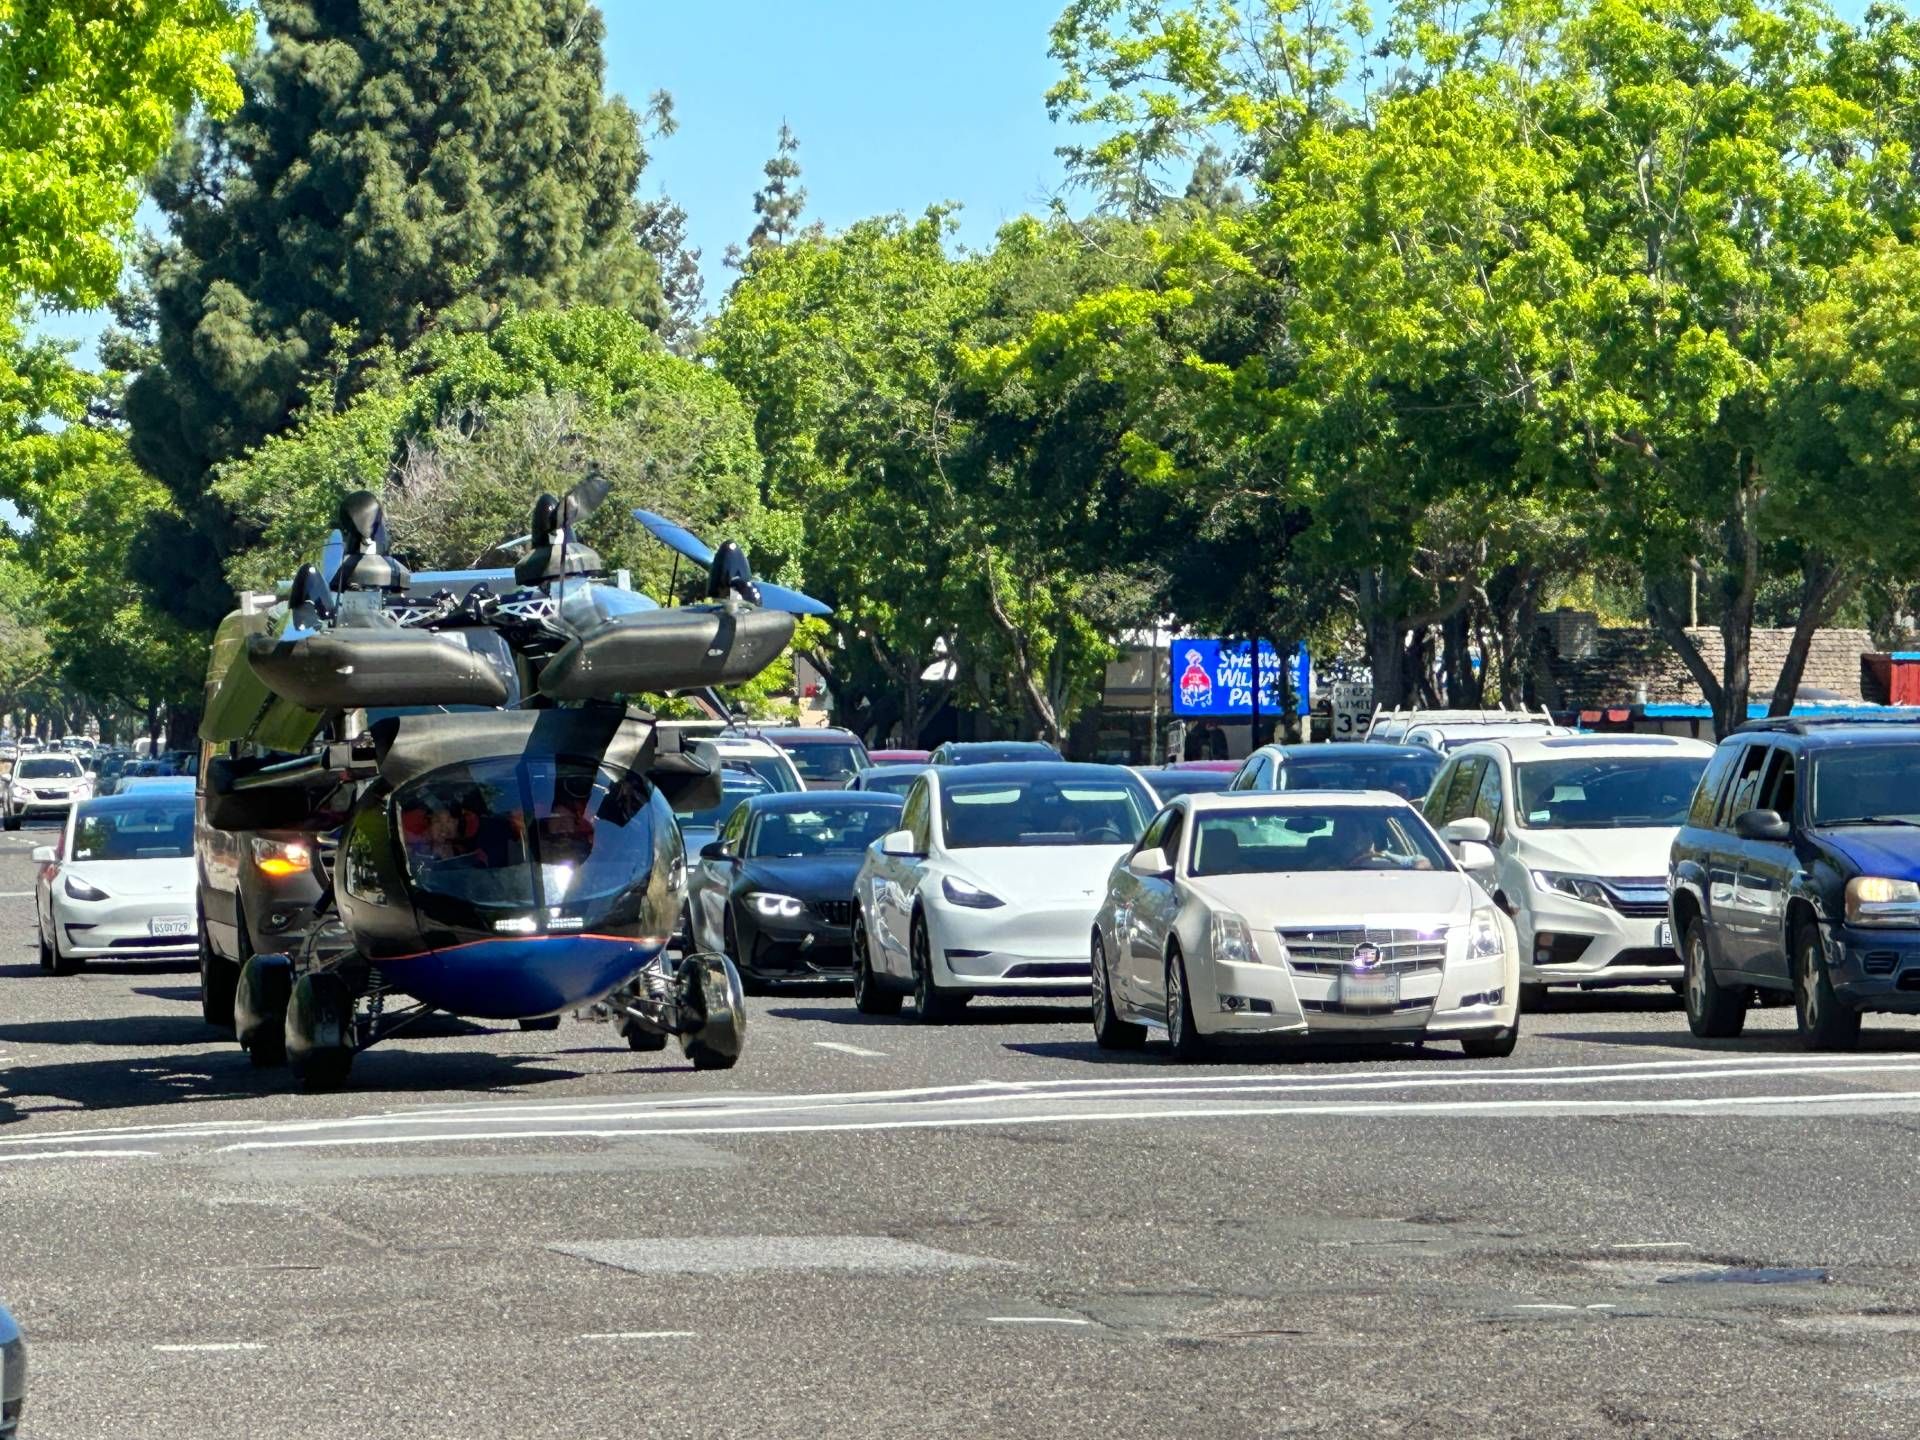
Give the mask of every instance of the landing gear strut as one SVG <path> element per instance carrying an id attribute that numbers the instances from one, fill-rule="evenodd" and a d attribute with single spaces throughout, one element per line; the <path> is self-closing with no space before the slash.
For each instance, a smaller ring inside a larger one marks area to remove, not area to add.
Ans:
<path id="1" fill-rule="evenodd" d="M 593 1008 L 596 1017 L 612 1019 L 633 1051 L 664 1050 L 668 1036 L 678 1035 L 688 1060 L 699 1070 L 729 1069 L 736 1064 L 744 1046 L 745 1014 L 742 984 L 733 962 L 721 953 L 699 953 L 683 956 L 671 971 L 655 966 Z"/>

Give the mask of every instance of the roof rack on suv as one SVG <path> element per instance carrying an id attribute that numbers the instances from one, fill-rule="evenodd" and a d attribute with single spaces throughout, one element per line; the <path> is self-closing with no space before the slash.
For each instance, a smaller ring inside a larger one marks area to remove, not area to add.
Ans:
<path id="1" fill-rule="evenodd" d="M 1767 733 L 1805 734 L 1827 728 L 1865 726 L 1920 726 L 1920 717 L 1912 713 L 1873 715 L 1854 712 L 1849 714 L 1766 717 L 1749 720 L 1734 728 L 1729 734 Z"/>
<path id="2" fill-rule="evenodd" d="M 1544 706 L 1537 712 L 1526 710 L 1476 710 L 1435 708 L 1431 709 L 1413 708 L 1399 710 L 1375 709 L 1365 737 L 1370 740 L 1384 728 L 1396 739 L 1416 726 L 1426 724 L 1465 725 L 1473 724 L 1506 725 L 1533 723 L 1552 725 L 1556 722 Z"/>

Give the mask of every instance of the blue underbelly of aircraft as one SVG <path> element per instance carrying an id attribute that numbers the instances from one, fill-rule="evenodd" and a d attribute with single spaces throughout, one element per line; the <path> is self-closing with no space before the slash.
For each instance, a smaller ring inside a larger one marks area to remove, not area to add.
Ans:
<path id="1" fill-rule="evenodd" d="M 490 1019 L 519 1019 L 549 1014 L 596 1001 L 631 977 L 659 953 L 660 948 L 617 936 L 568 935 L 485 939 L 376 963 L 391 986 L 429 1005 L 460 1016 Z"/>

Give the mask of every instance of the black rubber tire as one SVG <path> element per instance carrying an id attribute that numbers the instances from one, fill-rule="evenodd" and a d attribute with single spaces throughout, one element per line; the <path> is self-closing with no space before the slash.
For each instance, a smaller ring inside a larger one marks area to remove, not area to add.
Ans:
<path id="1" fill-rule="evenodd" d="M 1519 987 L 1519 1008 L 1521 1013 L 1537 1012 L 1545 1007 L 1550 987 L 1544 984 L 1522 983 Z"/>
<path id="2" fill-rule="evenodd" d="M 1167 1026 L 1170 1050 L 1177 1059 L 1189 1061 L 1205 1058 L 1211 1049 L 1206 1037 L 1200 1034 L 1195 1025 L 1183 955 L 1176 945 L 1169 949 L 1166 961 Z"/>
<path id="3" fill-rule="evenodd" d="M 1817 926 L 1803 919 L 1794 929 L 1791 954 L 1797 1029 L 1804 1047 L 1816 1051 L 1849 1051 L 1858 1047 L 1863 1015 L 1840 999 L 1833 988 Z"/>
<path id="4" fill-rule="evenodd" d="M 342 977 L 333 971 L 310 971 L 295 980 L 281 1034 L 288 1064 L 297 1087 L 311 1093 L 341 1089 L 346 1084 L 355 1058 L 352 1035 L 355 1000 Z M 338 1030 L 342 1043 L 324 1043 L 327 1030 Z M 305 1043 L 292 1044 L 297 1036 Z"/>
<path id="5" fill-rule="evenodd" d="M 52 950 L 44 930 L 40 929 L 37 934 L 38 944 L 38 960 L 40 969 L 44 972 L 51 973 L 53 966 Z"/>
<path id="6" fill-rule="evenodd" d="M 298 1060 L 288 1057 L 295 1084 L 309 1094 L 341 1089 L 348 1082 L 354 1059 L 354 1051 L 343 1047 L 330 1047 L 309 1052 Z"/>
<path id="7" fill-rule="evenodd" d="M 642 1053 L 655 1053 L 666 1050 L 670 1037 L 664 1033 L 648 1030 L 636 1025 L 629 1025 L 625 1032 L 625 1038 L 630 1050 Z"/>
<path id="8" fill-rule="evenodd" d="M 1464 1037 L 1460 1042 L 1466 1058 L 1478 1060 L 1507 1058 L 1514 1053 L 1518 1041 L 1520 1026 L 1517 1019 L 1515 1024 L 1491 1036 Z"/>
<path id="9" fill-rule="evenodd" d="M 200 999 L 203 1021 L 213 1028 L 229 1032 L 235 1029 L 234 1002 L 239 976 L 239 966 L 213 950 L 203 921 L 199 929 Z"/>
<path id="10" fill-rule="evenodd" d="M 278 1027 L 270 1024 L 263 1027 L 244 1048 L 252 1067 L 256 1069 L 273 1069 L 286 1064 L 287 1060 L 284 1032 Z"/>
<path id="11" fill-rule="evenodd" d="M 731 1069 L 738 1063 L 737 1055 L 718 1050 L 699 1042 L 692 1042 L 685 1047 L 686 1056 L 696 1071 L 707 1071 Z"/>
<path id="12" fill-rule="evenodd" d="M 22 817 L 8 812 L 0 822 L 6 831 L 12 832 L 21 829 Z"/>
<path id="13" fill-rule="evenodd" d="M 72 976 L 84 967 L 84 960 L 65 955 L 60 949 L 57 933 L 50 940 L 51 962 L 48 968 L 51 974 L 58 976 Z"/>
<path id="14" fill-rule="evenodd" d="M 946 1024 L 958 1019 L 970 997 L 952 992 L 940 987 L 933 976 L 929 936 L 923 917 L 917 913 L 913 917 L 910 942 L 913 973 L 913 993 L 917 1018 L 924 1024 Z"/>
<path id="15" fill-rule="evenodd" d="M 1094 1037 L 1099 1049 L 1125 1051 L 1138 1050 L 1145 1043 L 1147 1033 L 1144 1026 L 1120 1020 L 1112 1004 L 1109 975 L 1102 937 L 1096 930 L 1091 939 L 1091 1006 Z"/>
<path id="16" fill-rule="evenodd" d="M 1695 1038 L 1735 1038 L 1742 1032 L 1747 1018 L 1748 986 L 1723 986 L 1712 973 L 1703 921 L 1696 915 L 1687 921 L 1683 941 L 1683 953 L 1686 970 L 1685 997 L 1689 1027 Z"/>
<path id="17" fill-rule="evenodd" d="M 555 1015 L 533 1018 L 523 1018 L 516 1021 L 518 1029 L 524 1032 L 549 1032 L 558 1030 L 561 1017 Z"/>
<path id="18" fill-rule="evenodd" d="M 851 927 L 854 966 L 853 996 L 856 1009 L 859 1013 L 877 1016 L 896 1016 L 902 1008 L 904 997 L 896 991 L 883 988 L 871 965 L 870 939 L 862 910 L 856 906 Z"/>

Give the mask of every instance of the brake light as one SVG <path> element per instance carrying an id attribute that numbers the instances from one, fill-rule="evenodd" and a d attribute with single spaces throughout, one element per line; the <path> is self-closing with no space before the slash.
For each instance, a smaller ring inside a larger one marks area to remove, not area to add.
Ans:
<path id="1" fill-rule="evenodd" d="M 311 867 L 311 851 L 305 843 L 296 841 L 283 842 L 255 837 L 252 841 L 255 866 L 263 874 L 272 878 L 286 878 L 308 871 Z"/>

